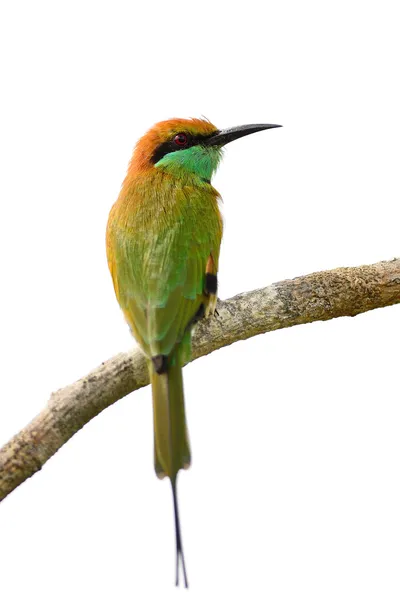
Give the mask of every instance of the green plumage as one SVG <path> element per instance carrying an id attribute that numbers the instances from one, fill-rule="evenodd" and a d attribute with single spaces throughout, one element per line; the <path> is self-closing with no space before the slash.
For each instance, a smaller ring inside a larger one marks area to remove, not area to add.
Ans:
<path id="1" fill-rule="evenodd" d="M 177 177 L 163 170 L 154 169 L 150 176 L 139 177 L 123 191 L 123 203 L 118 201 L 113 210 L 116 214 L 110 219 L 109 234 L 113 255 L 111 268 L 118 299 L 134 335 L 148 358 L 163 355 L 168 357 L 169 371 L 164 375 L 158 375 L 149 361 L 152 382 L 155 431 L 155 460 L 157 474 L 175 479 L 177 471 L 190 463 L 189 446 L 186 435 L 181 367 L 190 355 L 190 331 L 192 322 L 201 304 L 209 301 L 204 293 L 206 267 L 210 254 L 217 266 L 222 229 L 216 190 L 196 176 Z"/>
<path id="2" fill-rule="evenodd" d="M 144 135 L 136 146 L 119 198 L 110 213 L 107 229 L 107 256 L 117 298 L 134 335 L 146 356 L 152 388 L 154 425 L 154 458 L 156 474 L 160 477 L 169 476 L 172 485 L 176 538 L 176 585 L 179 581 L 179 558 L 182 564 L 185 586 L 187 581 L 180 530 L 176 483 L 177 473 L 190 465 L 190 452 L 185 415 L 182 367 L 190 359 L 191 343 L 191 329 L 198 316 L 213 314 L 216 304 L 218 262 L 222 231 L 222 221 L 218 205 L 219 193 L 210 185 L 211 178 L 221 159 L 223 145 L 243 136 L 278 126 L 267 124 L 248 125 L 219 130 L 206 119 L 172 119 L 157 124 Z"/>

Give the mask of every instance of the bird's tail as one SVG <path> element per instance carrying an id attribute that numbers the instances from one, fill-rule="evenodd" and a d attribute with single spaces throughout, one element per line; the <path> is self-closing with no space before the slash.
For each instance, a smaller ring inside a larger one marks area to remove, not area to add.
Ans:
<path id="1" fill-rule="evenodd" d="M 179 585 L 179 562 L 181 561 L 185 584 L 187 588 L 187 581 L 181 536 L 176 486 L 178 470 L 190 467 L 190 451 L 185 414 L 182 371 L 179 345 L 168 357 L 164 356 L 153 357 L 149 364 L 150 378 L 152 386 L 154 429 L 154 453 L 155 469 L 158 477 L 162 478 L 166 476 L 170 478 L 172 487 L 175 522 L 177 559 L 176 568 L 176 584 Z"/>

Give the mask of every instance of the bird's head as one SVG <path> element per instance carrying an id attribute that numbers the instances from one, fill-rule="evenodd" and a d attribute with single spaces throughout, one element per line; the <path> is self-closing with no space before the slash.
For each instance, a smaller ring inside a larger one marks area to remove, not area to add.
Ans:
<path id="1" fill-rule="evenodd" d="M 196 176 L 206 181 L 210 180 L 221 159 L 223 146 L 231 141 L 252 133 L 271 128 L 279 127 L 279 125 L 264 124 L 248 125 L 221 130 L 205 119 L 175 119 L 157 123 L 137 143 L 132 159 L 131 168 L 135 171 L 146 171 L 150 169 L 157 169 L 168 172 L 178 177 L 183 177 L 187 175 Z"/>

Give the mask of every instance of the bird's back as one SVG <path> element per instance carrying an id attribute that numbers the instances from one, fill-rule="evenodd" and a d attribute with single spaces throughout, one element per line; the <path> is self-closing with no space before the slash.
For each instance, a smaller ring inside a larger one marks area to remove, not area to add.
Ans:
<path id="1" fill-rule="evenodd" d="M 218 194 L 209 183 L 190 180 L 180 182 L 168 174 L 156 172 L 146 176 L 139 175 L 124 186 L 119 197 L 110 214 L 107 230 L 107 255 L 117 297 L 127 320 L 137 340 L 147 356 L 169 355 L 176 343 L 180 342 L 201 305 L 209 301 L 204 292 L 206 268 L 211 255 L 217 270 L 222 230 L 222 222 L 218 206 Z"/>

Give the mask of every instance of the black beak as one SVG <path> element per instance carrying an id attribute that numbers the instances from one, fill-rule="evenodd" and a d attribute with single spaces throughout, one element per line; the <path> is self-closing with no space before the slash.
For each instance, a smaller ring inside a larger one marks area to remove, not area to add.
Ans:
<path id="1" fill-rule="evenodd" d="M 229 128 L 224 130 L 218 131 L 211 136 L 202 143 L 208 146 L 212 146 L 216 145 L 221 146 L 225 145 L 230 142 L 240 138 L 244 136 L 261 131 L 274 128 L 281 127 L 281 125 L 269 124 L 253 124 L 249 125 L 245 125 Z"/>

